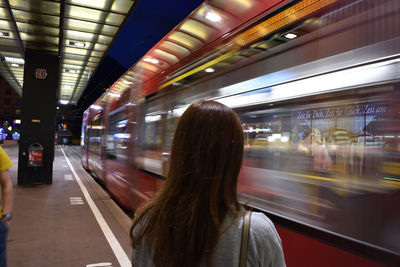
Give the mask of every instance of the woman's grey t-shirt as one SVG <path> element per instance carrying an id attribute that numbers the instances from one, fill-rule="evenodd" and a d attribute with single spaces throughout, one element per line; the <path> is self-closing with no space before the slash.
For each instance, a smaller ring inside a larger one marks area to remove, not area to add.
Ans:
<path id="1" fill-rule="evenodd" d="M 285 265 L 281 242 L 280 238 L 273 224 L 265 214 L 256 212 L 252 212 L 251 217 L 247 258 L 247 267 L 259 266 L 266 267 L 280 267 Z M 217 245 L 211 258 L 212 266 L 221 267 L 232 267 L 239 266 L 239 262 L 243 222 L 243 216 L 231 223 L 234 219 L 233 215 L 229 213 L 226 217 L 221 228 L 221 234 Z M 133 249 L 132 260 L 132 266 L 139 267 L 155 267 L 147 252 L 146 248 L 142 245 L 139 249 Z M 207 266 L 205 259 L 201 266 Z"/>

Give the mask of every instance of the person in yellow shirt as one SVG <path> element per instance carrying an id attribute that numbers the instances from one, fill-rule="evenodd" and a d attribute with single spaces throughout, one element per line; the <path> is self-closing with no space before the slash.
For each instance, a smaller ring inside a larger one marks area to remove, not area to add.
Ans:
<path id="1" fill-rule="evenodd" d="M 9 222 L 12 217 L 11 213 L 13 201 L 13 194 L 12 183 L 10 175 L 9 169 L 13 164 L 4 150 L 0 146 L 0 179 L 1 195 L 0 218 L 0 266 L 3 267 L 7 266 L 6 253 L 6 241 L 8 232 Z"/>

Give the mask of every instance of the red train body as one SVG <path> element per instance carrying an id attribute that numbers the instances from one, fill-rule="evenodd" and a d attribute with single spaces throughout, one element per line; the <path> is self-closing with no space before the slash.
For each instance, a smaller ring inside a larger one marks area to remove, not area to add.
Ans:
<path id="1" fill-rule="evenodd" d="M 82 165 L 96 177 L 125 209 L 133 211 L 150 199 L 160 190 L 167 175 L 169 152 L 175 126 L 181 114 L 189 104 L 198 99 L 214 99 L 233 108 L 241 118 L 245 135 L 245 156 L 238 186 L 239 197 L 242 202 L 267 213 L 276 224 L 281 237 L 288 266 L 374 266 L 395 265 L 399 259 L 400 217 L 396 204 L 400 199 L 400 108 L 398 104 L 400 93 L 400 25 L 399 21 L 400 3 L 394 0 L 380 1 L 323 0 L 281 1 L 210 1 L 204 3 L 156 45 L 84 113 L 82 132 Z"/>

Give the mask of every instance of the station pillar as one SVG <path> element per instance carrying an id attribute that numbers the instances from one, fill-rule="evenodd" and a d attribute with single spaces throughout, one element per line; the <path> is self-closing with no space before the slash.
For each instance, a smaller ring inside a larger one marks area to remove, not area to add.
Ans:
<path id="1" fill-rule="evenodd" d="M 22 98 L 21 132 L 19 144 L 18 181 L 18 185 L 45 184 L 51 184 L 53 171 L 55 127 L 56 121 L 57 94 L 59 83 L 59 58 L 57 54 L 52 54 L 31 50 L 26 50 L 25 55 L 24 78 Z"/>

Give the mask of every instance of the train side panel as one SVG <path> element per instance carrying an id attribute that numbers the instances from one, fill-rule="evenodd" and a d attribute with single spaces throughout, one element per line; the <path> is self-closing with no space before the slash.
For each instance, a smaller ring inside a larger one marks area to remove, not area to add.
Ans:
<path id="1" fill-rule="evenodd" d="M 185 56 L 177 57 L 178 63 L 164 69 L 162 64 L 157 65 L 155 50 L 163 46 L 170 50 L 178 44 L 169 42 L 169 35 L 144 57 L 148 62 L 134 66 L 110 88 L 108 106 L 105 115 L 101 156 L 106 157 L 106 186 L 111 193 L 124 207 L 133 211 L 156 195 L 167 175 L 169 156 L 175 128 L 180 116 L 189 105 L 199 99 L 213 99 L 233 108 L 241 119 L 245 138 L 245 155 L 238 185 L 238 195 L 241 202 L 269 215 L 276 224 L 281 237 L 288 266 L 374 266 L 393 265 L 400 258 L 399 229 L 400 218 L 396 204 L 400 199 L 400 112 L 398 102 L 400 95 L 400 27 L 399 19 L 400 5 L 398 1 L 302 0 L 273 2 L 283 7 L 272 12 L 260 10 L 249 20 L 210 42 L 187 42 L 194 52 L 185 47 L 175 50 Z M 94 114 L 90 126 L 88 167 L 96 173 L 96 129 L 101 129 L 101 124 L 97 125 Z M 133 81 L 128 93 L 119 97 L 117 93 L 127 80 Z M 199 24 L 203 18 L 200 9 L 191 14 Z"/>

